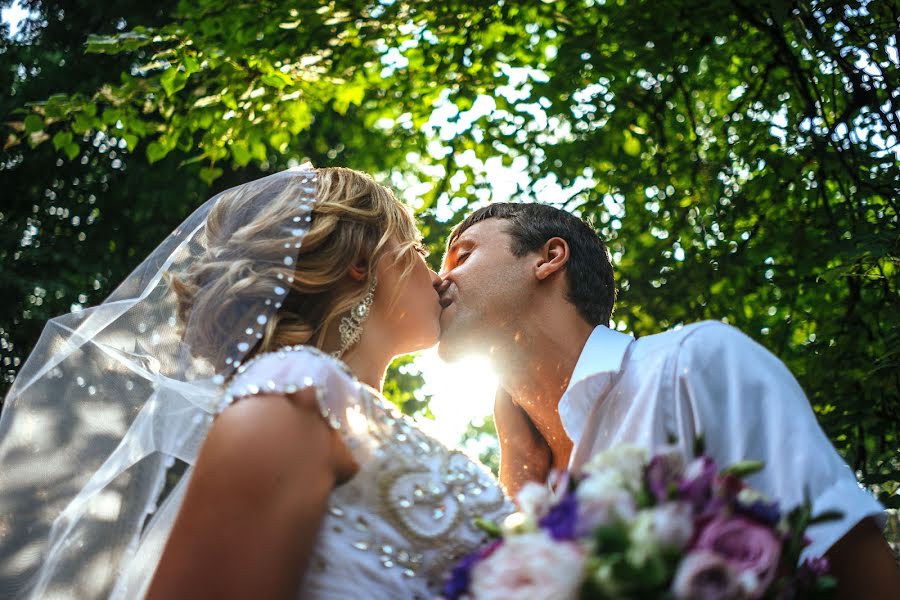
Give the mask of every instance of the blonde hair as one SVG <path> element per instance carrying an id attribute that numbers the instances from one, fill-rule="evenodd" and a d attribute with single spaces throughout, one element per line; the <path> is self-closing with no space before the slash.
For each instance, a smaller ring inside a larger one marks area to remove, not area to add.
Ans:
<path id="1" fill-rule="evenodd" d="M 170 280 L 177 297 L 177 313 L 180 323 L 189 325 L 182 334 L 195 355 L 208 358 L 217 370 L 223 368 L 227 350 L 233 347 L 236 327 L 246 318 L 246 308 L 272 297 L 272 289 L 289 281 L 289 292 L 273 318 L 269 318 L 261 338 L 246 357 L 290 345 L 307 344 L 321 348 L 342 317 L 364 298 L 375 276 L 374 267 L 386 253 L 391 240 L 399 243 L 395 259 L 403 265 L 400 281 L 404 281 L 413 267 L 414 254 L 422 247 L 413 216 L 391 190 L 375 182 L 368 174 L 344 168 L 317 168 L 316 192 L 308 232 L 304 235 L 293 266 L 283 263 L 284 248 L 297 240 L 287 230 L 272 225 L 285 222 L 296 209 L 296 196 L 288 189 L 268 198 L 265 189 L 252 194 L 238 192 L 218 202 L 206 219 L 207 248 L 182 277 Z M 340 285 L 360 258 L 364 258 L 369 266 L 364 284 L 348 289 Z M 259 209 L 260 198 L 266 204 Z"/>

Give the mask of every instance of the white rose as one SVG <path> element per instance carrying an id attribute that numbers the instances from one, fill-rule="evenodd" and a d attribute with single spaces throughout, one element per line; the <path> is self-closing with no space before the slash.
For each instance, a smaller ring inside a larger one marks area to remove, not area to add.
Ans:
<path id="1" fill-rule="evenodd" d="M 629 539 L 630 543 L 627 550 L 627 556 L 628 562 L 637 567 L 642 567 L 649 558 L 659 553 L 660 549 L 654 526 L 654 516 L 651 510 L 642 510 L 637 513 L 629 528 Z"/>
<path id="2" fill-rule="evenodd" d="M 519 492 L 516 498 L 520 510 L 535 519 L 539 519 L 545 515 L 551 506 L 552 497 L 548 486 L 529 481 L 525 484 Z"/>
<path id="3" fill-rule="evenodd" d="M 576 536 L 589 535 L 596 527 L 618 521 L 628 521 L 635 515 L 636 507 L 633 495 L 625 488 L 624 483 L 618 473 L 611 470 L 591 476 L 581 482 L 576 490 L 576 498 L 578 505 L 578 515 Z"/>
<path id="4" fill-rule="evenodd" d="M 579 502 L 589 502 L 593 500 L 601 499 L 616 493 L 627 490 L 626 482 L 619 472 L 612 470 L 607 470 L 591 474 L 591 475 L 580 482 L 576 490 L 576 496 Z"/>
<path id="5" fill-rule="evenodd" d="M 686 547 L 693 537 L 694 531 L 693 508 L 688 502 L 669 502 L 653 509 L 653 525 L 655 534 L 662 547 L 680 550 Z"/>
<path id="6" fill-rule="evenodd" d="M 600 474 L 612 470 L 620 476 L 629 489 L 637 489 L 641 484 L 644 470 L 647 460 L 647 453 L 642 447 L 626 444 L 622 444 L 596 454 L 584 466 L 585 473 L 591 475 Z"/>
<path id="7" fill-rule="evenodd" d="M 679 502 L 671 502 L 658 507 L 639 511 L 630 525 L 629 532 L 630 545 L 628 551 L 629 562 L 638 567 L 643 566 L 649 558 L 660 553 L 663 549 L 683 549 L 690 541 L 693 534 L 693 525 L 692 510 L 690 504 Z"/>

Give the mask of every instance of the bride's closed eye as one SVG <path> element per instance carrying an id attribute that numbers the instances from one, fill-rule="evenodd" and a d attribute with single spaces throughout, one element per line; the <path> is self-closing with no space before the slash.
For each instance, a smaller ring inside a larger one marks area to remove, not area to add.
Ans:
<path id="1" fill-rule="evenodd" d="M 415 251 L 419 253 L 423 258 L 427 258 L 430 254 L 430 253 L 424 244 L 420 243 L 419 243 L 414 247 Z"/>

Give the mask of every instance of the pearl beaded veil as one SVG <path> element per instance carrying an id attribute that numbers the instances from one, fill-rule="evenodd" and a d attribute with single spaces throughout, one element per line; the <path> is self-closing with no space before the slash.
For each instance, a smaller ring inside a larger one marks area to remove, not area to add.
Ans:
<path id="1" fill-rule="evenodd" d="M 240 205 L 228 218 L 249 220 L 267 210 L 271 213 L 270 225 L 253 238 L 277 243 L 249 244 L 226 258 L 251 269 L 293 265 L 309 227 L 316 190 L 316 171 L 307 164 L 226 190 L 204 203 L 152 252 L 101 305 L 50 320 L 8 394 L 0 418 L 0 599 L 133 597 L 134 585 L 144 585 L 153 573 L 181 503 L 191 470 L 222 397 L 222 386 L 246 358 L 287 295 L 292 278 L 279 274 L 266 291 L 228 299 L 235 303 L 236 322 L 221 323 L 230 341 L 218 361 L 200 357 L 190 346 L 192 326 L 205 316 L 191 311 L 188 323 L 180 323 L 176 315 L 176 296 L 168 281 L 185 273 L 192 263 L 216 246 L 215 234 L 207 229 L 207 218 L 217 202 Z"/>

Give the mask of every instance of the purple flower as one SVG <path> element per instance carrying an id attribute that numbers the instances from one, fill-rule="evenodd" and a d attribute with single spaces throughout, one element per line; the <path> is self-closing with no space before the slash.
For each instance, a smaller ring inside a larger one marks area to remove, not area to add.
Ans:
<path id="1" fill-rule="evenodd" d="M 677 486 L 683 470 L 683 462 L 681 456 L 675 453 L 657 454 L 652 458 L 646 469 L 645 476 L 647 485 L 657 502 L 661 503 L 668 500 L 670 489 Z"/>
<path id="2" fill-rule="evenodd" d="M 738 502 L 736 505 L 738 512 L 761 523 L 774 527 L 781 520 L 781 512 L 777 502 L 767 502 L 764 500 L 758 499 L 749 504 Z"/>
<path id="3" fill-rule="evenodd" d="M 728 503 L 736 501 L 739 495 L 746 487 L 743 481 L 737 476 L 731 474 L 715 475 L 713 484 L 714 490 L 716 494 Z"/>
<path id="4" fill-rule="evenodd" d="M 800 567 L 801 571 L 806 572 L 815 577 L 819 577 L 828 573 L 830 569 L 829 560 L 825 557 L 810 557 L 805 560 Z"/>
<path id="5" fill-rule="evenodd" d="M 695 544 L 695 549 L 709 551 L 719 556 L 739 573 L 750 572 L 755 576 L 757 587 L 751 591 L 754 598 L 762 595 L 774 579 L 781 555 L 781 542 L 771 528 L 742 517 L 717 517 L 710 521 L 700 534 Z"/>
<path id="6" fill-rule="evenodd" d="M 707 512 L 707 506 L 712 496 L 712 485 L 716 476 L 717 468 L 715 461 L 707 456 L 701 456 L 688 464 L 678 490 L 681 497 L 690 502 L 698 513 Z"/>
<path id="7" fill-rule="evenodd" d="M 700 550 L 688 554 L 679 565 L 672 584 L 672 593 L 677 599 L 694 600 L 734 600 L 746 597 L 746 593 L 741 583 L 740 577 L 733 567 L 720 556 L 711 552 Z"/>
<path id="8" fill-rule="evenodd" d="M 823 557 L 809 557 L 800 566 L 789 584 L 791 595 L 799 595 L 814 588 L 815 581 L 822 576 L 827 574 L 830 570 L 830 566 L 827 558 Z"/>
<path id="9" fill-rule="evenodd" d="M 571 540 L 575 538 L 575 531 L 577 522 L 578 504 L 574 492 L 568 492 L 563 497 L 556 505 L 552 507 L 549 511 L 539 522 L 539 526 L 548 531 L 552 538 L 556 540 Z"/>
<path id="10" fill-rule="evenodd" d="M 453 568 L 444 585 L 442 592 L 442 597 L 446 600 L 457 600 L 469 591 L 469 587 L 471 582 L 471 571 L 478 563 L 489 556 L 502 544 L 502 540 L 496 540 L 490 544 L 467 555 L 458 561 Z"/>

